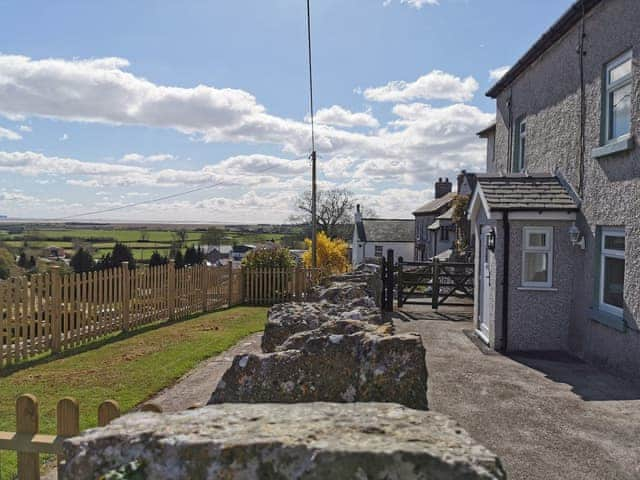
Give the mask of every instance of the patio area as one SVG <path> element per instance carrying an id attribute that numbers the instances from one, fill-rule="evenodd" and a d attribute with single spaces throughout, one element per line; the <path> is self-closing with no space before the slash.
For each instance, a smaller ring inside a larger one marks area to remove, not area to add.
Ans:
<path id="1" fill-rule="evenodd" d="M 503 461 L 510 479 L 556 479 L 573 480 L 602 479 L 631 480 L 640 477 L 640 386 L 613 376 L 566 354 L 555 352 L 537 354 L 505 356 L 483 347 L 472 339 L 471 311 L 466 308 L 444 308 L 437 312 L 422 306 L 406 306 L 401 313 L 393 314 L 398 332 L 417 331 L 422 335 L 426 350 L 429 375 L 429 400 L 431 409 L 451 416 L 477 440 L 496 452 Z"/>

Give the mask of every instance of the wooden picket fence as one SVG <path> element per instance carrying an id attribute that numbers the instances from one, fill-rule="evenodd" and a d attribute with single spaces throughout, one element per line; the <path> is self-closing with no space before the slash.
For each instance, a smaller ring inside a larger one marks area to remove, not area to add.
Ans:
<path id="1" fill-rule="evenodd" d="M 10 278 L 0 284 L 0 368 L 28 359 L 46 352 L 56 353 L 94 341 L 114 332 L 127 331 L 155 322 L 185 319 L 196 314 L 241 304 L 266 305 L 284 301 L 299 301 L 305 299 L 311 287 L 321 279 L 317 271 L 302 269 L 234 269 L 231 263 L 221 267 L 209 267 L 202 265 L 179 269 L 172 262 L 164 266 L 129 270 L 126 262 L 120 268 L 88 273 L 62 275 L 57 272 Z"/>
<path id="2" fill-rule="evenodd" d="M 294 269 L 257 269 L 243 269 L 243 275 L 244 283 L 243 287 L 244 295 L 244 303 L 252 305 L 270 305 L 290 301 L 301 301 L 305 299 L 311 287 L 318 284 L 322 278 L 319 270 L 298 268 Z"/>
<path id="3" fill-rule="evenodd" d="M 0 450 L 16 451 L 18 456 L 17 471 L 19 480 L 38 480 L 40 476 L 40 454 L 52 454 L 57 455 L 57 467 L 59 473 L 64 465 L 64 457 L 62 447 L 63 440 L 80 434 L 80 410 L 78 401 L 70 397 L 63 398 L 58 402 L 56 412 L 56 435 L 43 434 L 39 432 L 39 407 L 37 398 L 30 394 L 23 394 L 16 399 L 16 432 L 10 432 L 0 431 Z M 121 414 L 119 404 L 113 400 L 107 400 L 99 405 L 97 414 L 99 427 L 105 426 Z M 160 408 L 152 403 L 141 406 L 140 411 L 162 412 Z"/>

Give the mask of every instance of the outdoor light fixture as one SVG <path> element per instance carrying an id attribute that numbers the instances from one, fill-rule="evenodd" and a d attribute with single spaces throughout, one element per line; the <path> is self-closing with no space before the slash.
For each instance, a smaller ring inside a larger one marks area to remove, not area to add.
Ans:
<path id="1" fill-rule="evenodd" d="M 585 248 L 585 240 L 577 226 L 573 223 L 569 230 L 569 237 L 571 242 L 573 246 L 579 246 L 583 251 Z"/>
<path id="2" fill-rule="evenodd" d="M 487 248 L 492 251 L 495 251 L 496 239 L 496 234 L 494 229 L 492 229 L 489 233 L 487 239 Z"/>

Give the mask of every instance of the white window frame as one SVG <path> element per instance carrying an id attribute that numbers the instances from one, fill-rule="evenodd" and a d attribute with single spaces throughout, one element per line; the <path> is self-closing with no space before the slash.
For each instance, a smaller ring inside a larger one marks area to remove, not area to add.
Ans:
<path id="1" fill-rule="evenodd" d="M 607 64 L 605 68 L 605 76 L 604 80 L 605 84 L 604 93 L 604 120 L 605 124 L 604 139 L 605 144 L 612 143 L 630 134 L 630 131 L 623 134 L 617 137 L 613 137 L 611 129 L 612 127 L 611 102 L 612 93 L 620 89 L 632 84 L 633 74 L 633 51 L 629 50 Z M 631 61 L 631 72 L 626 76 L 610 84 L 610 72 L 627 61 Z"/>
<path id="2" fill-rule="evenodd" d="M 537 288 L 552 288 L 553 282 L 553 252 L 554 248 L 553 239 L 553 227 L 523 227 L 523 241 L 522 264 L 521 283 L 522 287 Z M 544 282 L 538 282 L 526 281 L 526 253 L 548 253 L 548 279 Z M 529 235 L 535 233 L 546 235 L 546 245 L 543 247 L 529 246 Z"/>
<path id="3" fill-rule="evenodd" d="M 625 238 L 625 232 L 623 228 L 606 227 L 601 229 L 600 262 L 600 273 L 598 299 L 599 305 L 599 309 L 605 312 L 621 317 L 623 316 L 623 308 L 608 304 L 604 302 L 604 291 L 605 259 L 608 258 L 622 259 L 625 263 L 626 268 L 625 252 L 626 250 L 626 238 L 625 241 L 625 251 L 605 249 L 605 241 L 607 237 L 618 237 Z M 623 283 L 623 290 L 624 288 L 624 281 Z"/>
<path id="4" fill-rule="evenodd" d="M 519 132 L 518 133 L 518 172 L 524 171 L 525 167 L 526 146 L 527 130 L 527 123 L 526 119 L 522 119 L 518 125 Z"/>
<path id="5" fill-rule="evenodd" d="M 516 120 L 514 126 L 515 132 L 514 141 L 513 139 L 514 147 L 513 159 L 511 169 L 512 173 L 522 173 L 525 169 L 526 146 L 527 128 L 527 120 L 525 116 L 521 116 Z"/>

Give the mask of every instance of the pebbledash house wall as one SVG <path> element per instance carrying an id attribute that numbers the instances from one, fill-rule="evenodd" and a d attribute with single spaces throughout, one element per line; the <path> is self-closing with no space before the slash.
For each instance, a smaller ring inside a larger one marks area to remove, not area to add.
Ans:
<path id="1" fill-rule="evenodd" d="M 613 368 L 621 374 L 636 377 L 640 376 L 640 149 L 640 27 L 640 0 L 605 0 L 588 12 L 585 21 L 585 47 L 584 66 L 586 103 L 584 181 L 581 209 L 576 222 L 586 240 L 586 251 L 565 244 L 562 251 L 555 247 L 554 271 L 563 263 L 563 257 L 573 256 L 575 260 L 567 291 L 573 286 L 572 302 L 563 291 L 562 302 L 552 302 L 544 318 L 536 314 L 536 321 L 553 322 L 553 343 L 566 343 L 570 351 L 584 358 Z M 498 168 L 508 172 L 509 144 L 513 141 L 507 126 L 524 115 L 527 121 L 526 168 L 529 173 L 541 172 L 550 173 L 558 172 L 577 189 L 579 184 L 580 110 L 580 79 L 579 58 L 576 49 L 579 44 L 580 26 L 579 21 L 568 33 L 545 52 L 504 90 L 497 96 L 497 119 L 495 153 Z M 629 49 L 633 50 L 633 80 L 631 110 L 631 132 L 635 146 L 629 151 L 597 159 L 591 157 L 591 150 L 600 146 L 602 85 L 603 71 L 606 64 Z M 600 226 L 624 226 L 626 234 L 624 307 L 624 331 L 605 325 L 594 312 L 596 257 L 596 229 Z M 548 291 L 515 296 L 510 303 L 514 312 L 550 302 Z M 569 313 L 567 334 L 555 334 L 556 321 L 563 321 Z M 553 235 L 555 242 L 563 241 L 568 235 L 564 230 Z M 512 258 L 512 265 L 522 263 Z M 563 273 L 562 283 L 567 283 Z"/>

